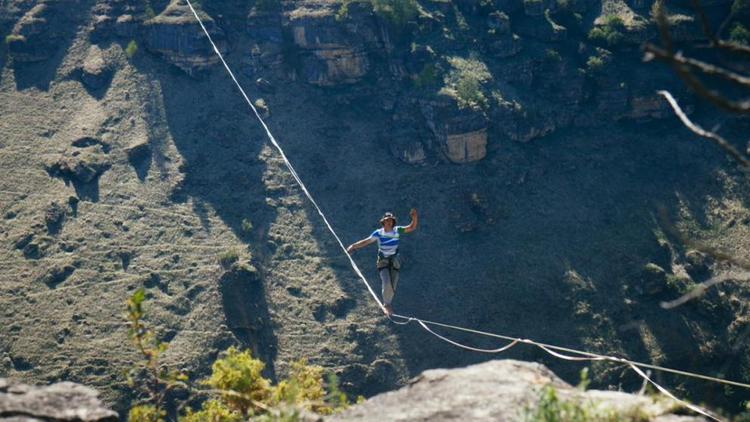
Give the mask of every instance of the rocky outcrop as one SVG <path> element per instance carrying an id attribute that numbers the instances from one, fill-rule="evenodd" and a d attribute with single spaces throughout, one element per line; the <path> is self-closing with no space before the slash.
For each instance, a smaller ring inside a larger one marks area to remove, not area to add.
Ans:
<path id="1" fill-rule="evenodd" d="M 33 422 L 52 421 L 115 422 L 119 419 L 117 413 L 105 407 L 98 397 L 99 393 L 94 389 L 78 384 L 70 382 L 63 382 L 45 386 L 31 386 L 0 378 L 0 421 L 22 421 Z"/>
<path id="2" fill-rule="evenodd" d="M 470 108 L 460 108 L 453 100 L 443 96 L 437 100 L 422 103 L 422 111 L 428 126 L 432 132 L 444 156 L 451 162 L 460 164 L 478 161 L 485 157 L 488 139 L 487 132 L 487 120 L 484 114 Z"/>
<path id="3" fill-rule="evenodd" d="M 509 360 L 496 360 L 459 369 L 439 369 L 425 371 L 399 390 L 378 395 L 332 418 L 333 421 L 452 421 L 510 421 L 527 420 L 539 405 L 541 393 L 546 386 L 554 389 L 556 404 L 566 403 L 571 408 L 578 405 L 592 414 L 611 415 L 605 420 L 699 421 L 704 419 L 676 415 L 674 403 L 665 399 L 613 391 L 581 390 L 566 383 L 542 364 Z"/>
<path id="4" fill-rule="evenodd" d="M 145 32 L 145 44 L 147 49 L 161 55 L 168 61 L 181 69 L 191 76 L 195 76 L 204 70 L 218 63 L 219 60 L 206 37 L 188 6 L 184 2 L 174 1 L 159 15 L 144 22 Z M 220 50 L 225 50 L 225 35 L 212 18 L 202 11 L 198 10 L 202 21 Z"/>
<path id="5" fill-rule="evenodd" d="M 325 86 L 356 83 L 368 72 L 370 65 L 364 40 L 356 33 L 349 32 L 344 24 L 336 23 L 335 10 L 328 5 L 316 5 L 315 9 L 304 6 L 291 12 L 287 16 L 289 29 L 292 35 L 294 44 L 300 53 L 301 75 L 304 80 L 314 85 Z"/>
<path id="6" fill-rule="evenodd" d="M 72 148 L 65 152 L 58 158 L 47 163 L 46 169 L 50 176 L 63 178 L 65 180 L 70 180 L 76 183 L 86 184 L 92 182 L 96 179 L 105 171 L 111 167 L 111 162 L 108 156 L 109 146 L 93 138 L 84 137 L 73 142 Z"/>
<path id="7" fill-rule="evenodd" d="M 35 62 L 49 59 L 55 52 L 59 44 L 59 34 L 50 21 L 54 18 L 58 20 L 64 19 L 65 15 L 60 9 L 60 3 L 48 3 L 42 2 L 30 9 L 14 26 L 11 33 L 6 39 L 9 51 L 16 62 Z"/>
<path id="8" fill-rule="evenodd" d="M 112 69 L 110 65 L 107 61 L 101 49 L 97 45 L 92 45 L 88 51 L 85 59 L 81 67 L 81 81 L 88 89 L 96 90 L 106 86 L 111 78 L 112 74 Z"/>
<path id="9" fill-rule="evenodd" d="M 283 43 L 284 39 L 282 29 L 281 12 L 273 8 L 261 8 L 256 5 L 250 11 L 247 17 L 247 32 L 252 42 L 250 49 L 250 57 L 251 65 L 256 73 L 262 69 L 276 69 L 280 68 L 283 62 Z"/>

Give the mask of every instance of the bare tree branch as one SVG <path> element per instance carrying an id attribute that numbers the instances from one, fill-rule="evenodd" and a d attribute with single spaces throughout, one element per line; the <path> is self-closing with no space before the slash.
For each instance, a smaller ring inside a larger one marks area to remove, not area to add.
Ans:
<path id="1" fill-rule="evenodd" d="M 705 282 L 699 284 L 685 294 L 674 300 L 661 302 L 660 305 L 663 309 L 673 309 L 703 295 L 708 288 L 730 280 L 736 280 L 736 278 L 728 275 L 712 278 Z M 749 277 L 740 281 L 750 281 L 750 277 Z"/>
<path id="2" fill-rule="evenodd" d="M 643 49 L 655 58 L 668 62 L 674 65 L 684 66 L 701 72 L 707 75 L 714 76 L 750 89 L 750 78 L 739 74 L 699 60 L 683 56 L 682 52 L 670 53 L 658 47 L 651 44 L 646 44 Z"/>
<path id="3" fill-rule="evenodd" d="M 741 165 L 746 172 L 750 170 L 750 161 L 732 145 L 722 137 L 714 132 L 708 131 L 697 125 L 690 120 L 674 98 L 667 90 L 662 90 L 657 93 L 662 95 L 669 103 L 678 117 L 686 127 L 696 134 L 700 136 L 708 139 L 725 151 L 731 157 Z"/>

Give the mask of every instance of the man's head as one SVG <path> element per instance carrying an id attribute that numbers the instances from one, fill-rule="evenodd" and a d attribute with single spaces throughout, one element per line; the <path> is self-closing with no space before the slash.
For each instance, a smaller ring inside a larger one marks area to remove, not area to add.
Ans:
<path id="1" fill-rule="evenodd" d="M 394 215 L 390 212 L 386 212 L 382 218 L 380 220 L 381 225 L 386 229 L 389 230 L 393 228 L 396 224 L 396 219 Z"/>

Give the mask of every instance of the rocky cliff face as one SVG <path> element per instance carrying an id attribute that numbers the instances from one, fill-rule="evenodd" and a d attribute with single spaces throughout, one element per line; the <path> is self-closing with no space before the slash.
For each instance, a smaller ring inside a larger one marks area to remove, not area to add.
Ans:
<path id="1" fill-rule="evenodd" d="M 680 409 L 663 397 L 629 394 L 623 392 L 590 390 L 583 391 L 563 381 L 542 364 L 510 360 L 497 360 L 458 369 L 442 369 L 428 370 L 409 381 L 408 385 L 396 391 L 380 394 L 332 418 L 333 421 L 488 421 L 504 421 L 533 420 L 539 406 L 546 406 L 546 416 L 562 418 L 561 409 L 568 408 L 568 418 L 573 414 L 570 409 L 577 407 L 595 421 L 598 416 L 602 420 L 672 422 L 705 421 L 704 417 L 678 416 Z M 555 399 L 541 397 L 545 388 L 554 390 Z"/>
<path id="2" fill-rule="evenodd" d="M 99 398 L 99 394 L 96 390 L 71 382 L 63 382 L 45 386 L 32 386 L 0 378 L 0 421 L 15 421 L 38 422 L 56 421 L 103 422 L 115 422 L 119 419 L 117 413 L 105 407 Z"/>
<path id="3" fill-rule="evenodd" d="M 313 0 L 213 1 L 196 4 L 241 83 L 262 108 L 272 129 L 345 243 L 370 234 L 384 211 L 395 211 L 403 220 L 412 205 L 423 213 L 422 227 L 404 241 L 402 280 L 394 305 L 399 311 L 481 329 L 494 330 L 711 373 L 742 373 L 749 364 L 746 341 L 748 291 L 738 283 L 723 283 L 704 298 L 669 312 L 658 305 L 722 270 L 717 262 L 698 272 L 694 255 L 656 217 L 662 210 L 695 238 L 708 238 L 731 251 L 750 251 L 747 187 L 713 147 L 688 138 L 653 90 L 668 87 L 688 106 L 692 101 L 667 69 L 641 64 L 638 42 L 656 35 L 647 15 L 653 1 L 419 0 L 419 8 L 394 16 L 374 2 L 354 1 L 342 5 Z M 127 407 L 133 393 L 123 387 L 121 374 L 138 356 L 129 348 L 121 303 L 136 287 L 148 288 L 150 319 L 160 338 L 171 343 L 164 360 L 197 379 L 205 375 L 217 351 L 232 345 L 248 348 L 267 362 L 268 376 L 285 373 L 291 361 L 304 356 L 338 374 L 347 393 L 371 395 L 402 384 L 426 368 L 473 364 L 484 358 L 442 346 L 412 327 L 392 327 L 380 315 L 341 253 L 259 129 L 182 2 L 121 0 L 41 1 L 0 2 L 0 108 L 0 373 L 32 383 L 74 379 L 96 387 L 118 411 Z M 721 388 L 682 382 L 692 397 L 737 410 L 744 393 L 727 396 Z M 720 118 L 694 107 L 697 121 L 722 122 L 722 131 L 747 134 L 744 121 Z M 613 371 L 592 371 L 599 386 L 634 385 Z M 378 291 L 372 250 L 354 255 Z M 696 36 L 689 16 L 675 18 L 682 39 Z M 720 17 L 730 6 L 726 0 L 711 1 L 711 19 Z M 595 29 L 618 31 L 614 43 L 588 36 Z M 223 268 L 220 256 L 236 255 L 240 268 Z M 562 364 L 554 368 L 567 380 L 578 376 Z M 517 352 L 516 358 L 539 359 L 533 352 Z"/>

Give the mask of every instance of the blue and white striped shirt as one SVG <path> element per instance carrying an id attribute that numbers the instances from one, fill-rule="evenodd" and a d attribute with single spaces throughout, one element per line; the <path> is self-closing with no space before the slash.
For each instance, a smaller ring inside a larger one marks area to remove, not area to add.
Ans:
<path id="1" fill-rule="evenodd" d="M 400 235 L 405 232 L 405 227 L 401 226 L 396 226 L 393 231 L 385 232 L 384 228 L 381 228 L 373 232 L 368 239 L 377 239 L 379 251 L 382 255 L 387 257 L 390 256 L 395 255 L 398 249 Z"/>

